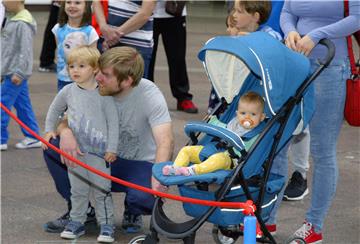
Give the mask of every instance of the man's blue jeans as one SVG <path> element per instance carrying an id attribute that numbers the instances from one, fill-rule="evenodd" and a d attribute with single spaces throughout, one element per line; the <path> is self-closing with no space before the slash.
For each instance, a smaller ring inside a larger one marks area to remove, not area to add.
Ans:
<path id="1" fill-rule="evenodd" d="M 312 223 L 316 232 L 321 232 L 325 218 L 329 209 L 336 191 L 338 176 L 338 169 L 336 156 L 337 148 L 337 142 L 343 121 L 343 117 L 346 89 L 346 80 L 350 75 L 349 60 L 335 60 L 313 81 L 315 86 L 315 113 L 310 123 L 310 132 L 311 138 L 310 149 L 313 160 L 313 176 L 312 185 L 311 204 L 306 214 L 306 221 Z M 282 175 L 287 176 L 287 147 L 285 147 L 274 160 L 272 171 Z M 282 199 L 282 194 L 281 194 L 268 222 L 269 223 L 276 223 L 276 216 L 278 208 Z M 311 60 L 312 72 L 320 65 L 316 60 Z"/>
<path id="2" fill-rule="evenodd" d="M 32 130 L 36 133 L 39 134 L 39 129 L 38 125 L 32 106 L 29 93 L 28 82 L 27 80 L 23 80 L 20 85 L 15 85 L 11 80 L 11 76 L 5 76 L 4 80 L 1 85 L 1 100 L 2 104 L 10 110 L 13 106 L 16 110 L 18 118 L 22 121 Z M 6 144 L 8 140 L 9 136 L 7 128 L 9 123 L 9 116 L 4 112 L 6 111 L 1 110 L 1 144 Z M 22 133 L 26 137 L 34 138 L 30 133 L 25 130 L 26 129 L 21 128 Z"/>
<path id="3" fill-rule="evenodd" d="M 149 188 L 151 189 L 152 163 L 145 161 L 128 160 L 119 158 L 110 165 L 111 169 L 111 175 L 120 179 L 136 184 Z M 147 215 L 151 213 L 154 203 L 154 199 L 153 195 L 112 182 L 112 192 L 126 192 L 125 202 L 128 212 L 135 215 Z M 71 195 L 70 188 L 71 188 L 67 172 L 67 167 L 61 163 L 59 154 L 50 149 L 44 151 L 44 157 L 46 164 L 53 179 L 58 192 L 69 204 Z M 57 147 L 59 146 L 59 139 L 52 139 L 50 143 Z"/>

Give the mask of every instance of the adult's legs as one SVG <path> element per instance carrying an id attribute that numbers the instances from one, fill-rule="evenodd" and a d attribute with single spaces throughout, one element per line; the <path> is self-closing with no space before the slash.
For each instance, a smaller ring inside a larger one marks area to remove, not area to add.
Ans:
<path id="1" fill-rule="evenodd" d="M 162 38 L 168 62 L 169 70 L 170 85 L 173 96 L 179 101 L 187 100 L 191 100 L 192 96 L 189 92 L 189 81 L 186 66 L 186 16 L 181 17 L 165 18 L 160 20 Z"/>
<path id="2" fill-rule="evenodd" d="M 46 67 L 52 65 L 54 62 L 56 46 L 56 43 L 55 38 L 51 30 L 58 21 L 58 17 L 59 7 L 52 4 L 50 8 L 50 13 L 46 28 L 44 32 L 43 43 L 40 58 L 40 67 Z"/>
<path id="3" fill-rule="evenodd" d="M 271 169 L 271 173 L 279 175 L 285 177 L 285 182 L 286 182 L 288 171 L 288 156 L 289 142 L 278 154 L 274 159 L 273 164 Z M 283 198 L 285 188 L 285 184 L 284 186 L 280 192 L 279 191 L 278 197 L 273 209 L 270 214 L 270 216 L 267 222 L 269 225 L 276 224 L 277 220 L 277 213 Z"/>
<path id="4" fill-rule="evenodd" d="M 343 114 L 345 99 L 346 85 L 346 78 L 349 77 L 349 66 L 348 61 L 336 60 L 322 72 L 315 82 L 315 100 L 316 108 L 315 113 L 310 124 L 311 146 L 311 154 L 313 158 L 313 162 L 314 166 L 312 187 L 311 204 L 306 214 L 306 220 L 313 224 L 316 232 L 321 232 L 325 217 L 329 209 L 336 191 L 338 175 L 338 169 L 336 157 L 336 150 L 337 142 L 343 119 Z M 312 68 L 317 67 L 316 61 L 312 60 Z"/>
<path id="5" fill-rule="evenodd" d="M 151 188 L 151 184 L 152 170 L 153 163 L 142 161 L 130 160 L 118 158 L 116 161 L 111 164 L 111 175 L 120 179 L 139 185 L 149 188 Z M 153 195 L 131 188 L 112 182 L 112 192 L 126 192 L 125 204 L 129 213 L 135 215 L 147 215 L 151 214 L 155 199 Z"/>
<path id="6" fill-rule="evenodd" d="M 161 33 L 160 25 L 159 20 L 161 19 L 155 18 L 154 17 L 153 28 L 153 38 L 154 42 L 152 55 L 151 60 L 149 64 L 148 77 L 148 79 L 154 82 L 155 82 L 154 76 L 155 70 L 156 57 L 158 45 L 159 36 Z"/>
<path id="7" fill-rule="evenodd" d="M 307 172 L 309 169 L 309 164 L 310 142 L 310 135 L 308 126 L 301 134 L 297 135 L 292 138 L 289 150 L 289 158 L 292 163 L 293 167 L 293 172 L 291 178 L 288 183 L 285 190 L 284 195 L 284 200 L 294 201 L 303 199 L 307 195 L 309 191 L 307 185 Z"/>
<path id="8" fill-rule="evenodd" d="M 309 169 L 309 165 L 310 143 L 310 137 L 309 128 L 307 127 L 302 133 L 298 135 L 293 138 L 289 149 L 289 156 L 291 161 L 293 165 L 294 171 L 298 171 L 302 175 L 304 179 L 306 179 L 306 175 Z"/>

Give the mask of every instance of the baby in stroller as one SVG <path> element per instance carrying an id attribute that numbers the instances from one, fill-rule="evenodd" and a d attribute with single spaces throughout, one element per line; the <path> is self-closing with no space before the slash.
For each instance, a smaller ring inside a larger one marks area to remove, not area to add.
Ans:
<path id="1" fill-rule="evenodd" d="M 232 168 L 232 160 L 227 150 L 218 150 L 213 154 L 206 158 L 202 157 L 202 151 L 207 145 L 195 145 L 191 146 L 186 146 L 181 149 L 176 158 L 173 165 L 167 165 L 163 167 L 163 175 L 181 175 L 186 176 L 204 174 L 216 171 L 221 169 L 228 170 Z M 241 96 L 239 100 L 235 117 L 227 124 L 221 122 L 214 116 L 210 119 L 209 123 L 215 125 L 226 128 L 241 137 L 255 128 L 265 119 L 264 106 L 264 100 L 257 92 L 250 91 Z M 250 147 L 255 140 L 257 135 L 249 140 L 245 141 L 245 150 Z M 241 153 L 236 150 L 235 152 L 239 157 Z M 211 141 L 209 147 L 213 146 Z M 192 161 L 193 165 L 188 166 Z"/>

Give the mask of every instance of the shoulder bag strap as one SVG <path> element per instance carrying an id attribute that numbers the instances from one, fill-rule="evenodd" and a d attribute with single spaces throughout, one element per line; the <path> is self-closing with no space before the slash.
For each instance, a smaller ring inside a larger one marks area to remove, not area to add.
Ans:
<path id="1" fill-rule="evenodd" d="M 347 41 L 348 53 L 351 67 L 351 71 L 352 75 L 359 75 L 359 69 L 358 71 L 355 64 L 355 60 L 354 53 L 352 43 L 352 39 L 351 35 L 349 36 L 347 36 Z M 349 2 L 348 0 L 344 0 L 344 7 L 345 17 L 348 16 L 349 16 Z"/>

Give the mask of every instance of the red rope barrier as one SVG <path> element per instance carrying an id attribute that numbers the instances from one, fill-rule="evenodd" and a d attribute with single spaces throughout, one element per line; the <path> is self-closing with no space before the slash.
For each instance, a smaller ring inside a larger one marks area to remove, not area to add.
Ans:
<path id="1" fill-rule="evenodd" d="M 179 196 L 157 191 L 129 182 L 120 179 L 104 173 L 86 164 L 66 153 L 62 151 L 58 148 L 43 139 L 17 118 L 18 117 L 14 114 L 6 107 L 0 102 L 1 108 L 22 127 L 26 130 L 37 139 L 48 146 L 48 147 L 84 168 L 100 176 L 122 185 L 142 191 L 164 198 L 172 199 L 172 200 L 208 206 L 212 206 L 224 208 L 228 208 L 243 209 L 244 214 L 248 215 L 250 214 L 252 215 L 256 208 L 252 201 L 249 200 L 244 203 L 242 202 L 225 202 L 211 201 L 192 198 Z"/>

